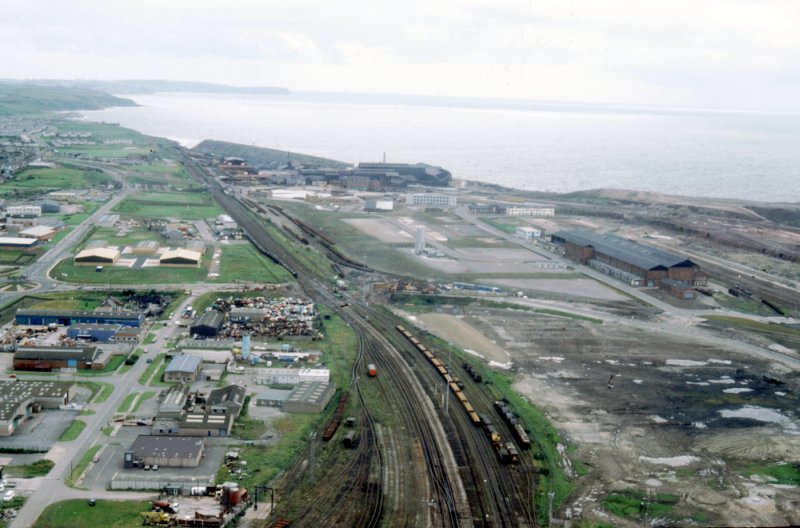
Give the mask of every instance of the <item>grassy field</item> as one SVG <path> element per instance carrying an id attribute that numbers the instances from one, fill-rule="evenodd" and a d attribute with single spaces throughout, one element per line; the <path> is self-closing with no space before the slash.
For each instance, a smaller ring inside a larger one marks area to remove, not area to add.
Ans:
<path id="1" fill-rule="evenodd" d="M 291 275 L 281 266 L 266 258 L 251 244 L 242 244 L 222 246 L 218 281 L 222 283 L 232 282 L 239 280 L 267 283 L 278 283 L 292 280 Z"/>
<path id="2" fill-rule="evenodd" d="M 794 462 L 771 464 L 751 464 L 738 469 L 744 475 L 749 477 L 753 475 L 761 475 L 768 478 L 772 482 L 776 484 L 786 485 L 800 487 L 800 462 Z"/>
<path id="3" fill-rule="evenodd" d="M 222 209 L 216 204 L 208 194 L 192 193 L 165 193 L 161 194 L 143 193 L 126 199 L 115 207 L 115 211 L 132 217 L 173 218 L 184 220 L 195 220 L 212 218 L 222 213 Z"/>
<path id="4" fill-rule="evenodd" d="M 77 439 L 83 431 L 86 428 L 87 424 L 81 420 L 76 419 L 71 422 L 67 429 L 63 432 L 59 438 L 58 442 L 68 442 Z"/>
<path id="5" fill-rule="evenodd" d="M 19 478 L 30 478 L 42 476 L 46 476 L 54 466 L 55 464 L 52 460 L 46 459 L 42 459 L 29 464 L 19 465 L 14 465 L 6 466 L 4 470 L 4 475 L 7 476 Z"/>
<path id="6" fill-rule="evenodd" d="M 207 275 L 208 259 L 207 255 L 199 268 L 180 268 L 158 267 L 132 270 L 124 267 L 105 266 L 102 273 L 97 273 L 94 266 L 76 266 L 72 258 L 67 258 L 58 263 L 51 272 L 52 277 L 66 282 L 82 284 L 110 284 L 131 285 L 154 284 L 188 284 L 206 281 Z"/>
<path id="7" fill-rule="evenodd" d="M 104 185 L 112 181 L 110 177 L 99 171 L 80 170 L 60 167 L 55 168 L 34 168 L 23 170 L 12 179 L 4 183 L 0 188 L 0 194 L 6 194 L 21 189 L 35 189 L 38 193 L 53 190 L 83 188 L 90 188 L 95 186 Z"/>
<path id="8" fill-rule="evenodd" d="M 35 524 L 33 528 L 82 528 L 89 526 L 108 528 L 122 528 L 139 527 L 143 524 L 140 512 L 149 511 L 150 507 L 150 501 L 123 501 L 97 500 L 96 506 L 90 507 L 86 499 L 74 499 L 55 503 L 46 507 Z"/>
<path id="9" fill-rule="evenodd" d="M 679 500 L 679 496 L 662 493 L 656 493 L 648 494 L 640 490 L 632 489 L 628 489 L 615 493 L 609 494 L 603 501 L 603 507 L 614 514 L 620 517 L 642 521 L 646 519 L 675 519 L 678 514 L 674 510 Z"/>

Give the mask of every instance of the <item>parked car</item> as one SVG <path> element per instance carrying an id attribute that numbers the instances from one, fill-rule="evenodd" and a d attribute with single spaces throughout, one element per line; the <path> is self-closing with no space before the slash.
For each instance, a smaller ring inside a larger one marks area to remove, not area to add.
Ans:
<path id="1" fill-rule="evenodd" d="M 146 471 L 149 471 L 151 468 L 152 467 L 148 464 L 146 464 L 143 469 Z"/>
<path id="2" fill-rule="evenodd" d="M 151 470 L 153 471 L 157 471 L 159 469 L 159 465 L 158 464 L 154 464 L 153 466 L 152 464 Z"/>
<path id="3" fill-rule="evenodd" d="M 3 501 L 6 502 L 13 500 L 15 496 L 15 491 L 13 490 L 6 490 L 3 496 Z"/>

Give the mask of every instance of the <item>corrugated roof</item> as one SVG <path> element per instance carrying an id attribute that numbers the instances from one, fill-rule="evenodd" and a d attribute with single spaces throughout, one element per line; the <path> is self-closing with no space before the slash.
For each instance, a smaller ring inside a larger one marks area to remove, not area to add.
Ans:
<path id="1" fill-rule="evenodd" d="M 139 435 L 131 446 L 130 451 L 134 452 L 136 456 L 143 459 L 151 457 L 164 458 L 198 458 L 203 451 L 205 446 L 205 442 L 204 438 L 195 436 L 167 436 Z"/>
<path id="2" fill-rule="evenodd" d="M 101 258 L 113 261 L 119 257 L 119 250 L 111 247 L 94 247 L 92 248 L 84 249 L 75 256 L 75 260 L 79 260 L 89 258 Z"/>
<path id="3" fill-rule="evenodd" d="M 214 328 L 218 330 L 222 325 L 224 321 L 224 316 L 219 312 L 215 310 L 210 310 L 212 311 L 205 312 L 198 317 L 194 324 L 190 325 L 192 329 L 204 326 Z"/>
<path id="4" fill-rule="evenodd" d="M 182 354 L 172 359 L 165 371 L 166 373 L 175 372 L 197 372 L 202 360 L 202 357 L 186 354 Z"/>
<path id="5" fill-rule="evenodd" d="M 198 262 L 202 259 L 202 254 L 196 250 L 192 250 L 183 248 L 177 248 L 179 249 L 170 250 L 163 253 L 160 257 L 161 262 L 174 259 L 182 259 L 194 261 Z"/>
<path id="6" fill-rule="evenodd" d="M 644 269 L 650 270 L 661 267 L 669 268 L 682 264 L 695 265 L 692 261 L 682 256 L 676 255 L 660 249 L 638 243 L 638 242 L 610 234 L 601 234 L 586 230 L 575 230 L 556 233 L 554 237 L 563 239 L 573 244 L 584 247 L 593 247 L 597 252 Z"/>

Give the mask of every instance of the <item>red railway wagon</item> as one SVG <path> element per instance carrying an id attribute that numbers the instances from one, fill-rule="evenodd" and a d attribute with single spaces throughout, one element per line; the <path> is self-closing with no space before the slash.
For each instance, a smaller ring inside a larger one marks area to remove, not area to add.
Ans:
<path id="1" fill-rule="evenodd" d="M 375 365 L 370 363 L 367 367 L 367 372 L 370 377 L 374 377 L 377 376 L 377 370 Z"/>

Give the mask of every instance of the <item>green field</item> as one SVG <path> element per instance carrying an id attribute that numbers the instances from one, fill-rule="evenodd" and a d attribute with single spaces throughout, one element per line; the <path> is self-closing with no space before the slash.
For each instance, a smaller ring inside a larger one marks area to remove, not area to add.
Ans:
<path id="1" fill-rule="evenodd" d="M 33 528 L 83 528 L 89 526 L 108 528 L 121 528 L 140 527 L 143 521 L 140 512 L 150 511 L 150 501 L 123 501 L 97 500 L 95 507 L 90 507 L 86 499 L 74 499 L 54 503 L 46 507 L 35 524 Z"/>
<path id="2" fill-rule="evenodd" d="M 776 484 L 786 485 L 800 487 L 800 462 L 786 462 L 788 463 L 768 464 L 751 464 L 738 469 L 744 476 L 760 475 L 766 477 L 772 482 Z"/>
<path id="3" fill-rule="evenodd" d="M 52 190 L 89 188 L 109 183 L 112 179 L 104 173 L 97 171 L 87 171 L 58 167 L 56 168 L 31 168 L 23 170 L 10 180 L 5 182 L 0 188 L 0 193 L 5 194 L 19 190 L 33 189 L 40 193 Z"/>
<path id="4" fill-rule="evenodd" d="M 99 92 L 80 88 L 66 87 L 38 86 L 28 83 L 4 81 L 0 83 L 0 115 L 13 115 L 40 114 L 53 111 L 87 109 L 99 109 L 111 106 L 134 106 L 133 102 L 127 99 L 123 99 Z"/>
<path id="5" fill-rule="evenodd" d="M 196 220 L 216 217 L 224 211 L 213 201 L 210 195 L 197 193 L 143 193 L 126 199 L 115 207 L 115 211 L 132 217 L 173 218 L 183 220 Z"/>
<path id="6" fill-rule="evenodd" d="M 45 476 L 48 474 L 55 464 L 52 460 L 46 459 L 42 459 L 29 464 L 19 465 L 12 465 L 4 467 L 4 475 L 19 478 L 30 478 L 34 477 Z"/>
<path id="7" fill-rule="evenodd" d="M 281 266 L 266 258 L 251 244 L 224 245 L 221 249 L 221 255 L 218 282 L 225 283 L 230 283 L 238 280 L 265 283 L 278 283 L 292 280 L 292 276 Z"/>

